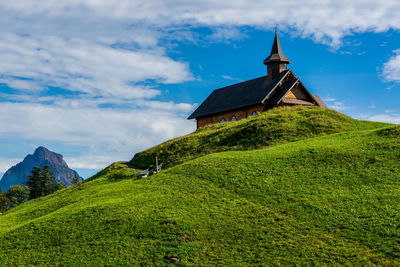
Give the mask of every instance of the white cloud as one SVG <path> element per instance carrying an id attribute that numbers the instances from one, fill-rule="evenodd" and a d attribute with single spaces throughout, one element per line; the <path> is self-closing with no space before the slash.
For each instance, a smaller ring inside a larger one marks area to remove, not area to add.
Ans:
<path id="1" fill-rule="evenodd" d="M 147 101 L 139 100 L 134 102 L 141 107 L 149 108 L 153 110 L 162 110 L 174 112 L 181 112 L 186 113 L 193 110 L 194 109 L 194 105 L 185 103 L 175 103 L 171 101 L 169 102 L 151 101 Z"/>
<path id="2" fill-rule="evenodd" d="M 0 127 L 0 139 L 35 140 L 36 143 L 51 142 L 66 146 L 79 148 L 79 152 L 74 156 L 69 156 L 67 162 L 72 168 L 101 168 L 116 160 L 128 160 L 137 152 L 161 142 L 193 131 L 195 127 L 194 123 L 172 111 L 151 108 L 133 109 L 121 109 L 97 108 L 92 106 L 86 107 L 83 100 L 74 107 L 66 105 L 49 105 L 26 103 L 0 103 L 0 122 L 4 127 Z M 5 160 L 4 166 L 10 167 L 10 162 Z M 181 104 L 176 104 L 179 110 Z M 174 103 L 167 103 L 172 107 Z M 185 104 L 182 109 L 187 109 Z"/>
<path id="3" fill-rule="evenodd" d="M 378 1 L 362 0 L 344 1 L 346 0 L 326 1 L 307 0 L 303 1 L 290 0 L 286 1 L 253 1 L 237 0 L 233 1 L 217 0 L 192 1 L 172 0 L 155 0 L 151 1 L 139 0 L 104 0 L 100 1 L 86 0 L 44 0 L 38 1 L 22 0 L 2 1 L 0 7 L 3 11 L 3 17 L 8 20 L 12 19 L 17 25 L 12 27 L 19 27 L 21 18 L 32 21 L 31 16 L 36 25 L 46 22 L 61 21 L 71 25 L 79 25 L 84 28 L 89 24 L 93 23 L 93 28 L 96 32 L 100 26 L 95 25 L 95 21 L 103 21 L 107 24 L 117 21 L 124 25 L 134 24 L 138 22 L 159 27 L 164 27 L 174 25 L 201 25 L 222 27 L 251 26 L 266 28 L 272 28 L 275 23 L 279 23 L 281 28 L 291 27 L 304 36 L 312 36 L 316 41 L 339 45 L 342 37 L 353 32 L 362 32 L 366 31 L 381 32 L 391 29 L 399 29 L 400 21 L 400 3 L 395 0 Z M 76 19 L 74 23 L 70 21 Z"/>
<path id="4" fill-rule="evenodd" d="M 324 1 L 308 0 L 299 2 L 294 0 L 283 1 L 243 1 L 207 0 L 203 1 L 159 0 L 150 1 L 138 0 L 60 0 L 56 1 L 50 0 L 33 1 L 29 0 L 0 1 L 0 31 L 0 83 L 5 83 L 14 88 L 27 91 L 42 90 L 50 86 L 59 86 L 65 89 L 95 95 L 134 98 L 152 97 L 160 93 L 154 87 L 140 85 L 144 80 L 154 80 L 158 83 L 177 83 L 193 79 L 188 64 L 174 60 L 167 56 L 166 47 L 159 44 L 162 39 L 178 39 L 187 38 L 193 41 L 196 36 L 188 33 L 192 27 L 211 27 L 212 33 L 203 40 L 215 41 L 234 40 L 245 37 L 240 27 L 247 26 L 270 29 L 278 22 L 281 29 L 334 46 L 340 45 L 343 36 L 358 32 L 372 31 L 381 32 L 390 29 L 400 29 L 400 4 L 395 0 L 380 2 L 369 0 L 339 1 Z M 385 65 L 384 75 L 386 79 L 398 81 L 398 55 Z"/>
<path id="5" fill-rule="evenodd" d="M 215 28 L 213 33 L 206 38 L 210 41 L 221 42 L 223 42 L 227 40 L 238 40 L 243 39 L 247 37 L 247 35 L 243 33 L 243 32 L 236 28 L 228 27 L 219 27 Z"/>
<path id="6" fill-rule="evenodd" d="M 16 165 L 19 161 L 20 163 L 21 159 L 17 159 L 7 158 L 0 157 L 0 179 L 1 181 L 2 176 L 11 166 Z"/>
<path id="7" fill-rule="evenodd" d="M 134 51 L 112 48 L 100 43 L 79 39 L 67 39 L 59 37 L 39 36 L 21 36 L 14 34 L 2 34 L 0 38 L 0 54 L 3 58 L 0 62 L 1 83 L 5 83 L 12 88 L 24 90 L 45 90 L 48 86 L 57 87 L 72 91 L 76 91 L 93 96 L 100 96 L 134 98 L 152 97 L 159 94 L 158 90 L 136 84 L 145 80 L 152 79 L 156 80 L 160 83 L 178 83 L 191 79 L 191 74 L 187 64 L 177 62 L 156 51 L 146 50 L 138 50 Z M 23 76 L 23 80 L 14 78 Z"/>
<path id="8" fill-rule="evenodd" d="M 102 169 L 109 165 L 113 162 L 120 161 L 125 161 L 129 160 L 133 156 L 131 155 L 127 155 L 130 157 L 125 157 L 127 156 L 120 158 L 117 157 L 122 155 L 92 155 L 84 154 L 86 155 L 82 155 L 74 157 L 65 157 L 64 159 L 67 163 L 70 168 L 75 169 Z"/>
<path id="9" fill-rule="evenodd" d="M 229 76 L 230 75 L 222 75 L 221 77 L 224 79 L 228 80 L 237 81 L 244 81 L 242 79 Z"/>
<path id="10" fill-rule="evenodd" d="M 376 114 L 378 115 L 374 115 L 368 118 L 368 120 L 382 122 L 397 124 L 400 124 L 400 114 Z"/>
<path id="11" fill-rule="evenodd" d="M 336 101 L 336 99 L 332 97 L 325 97 L 323 98 L 325 102 L 332 102 Z"/>
<path id="12" fill-rule="evenodd" d="M 278 22 L 281 30 L 336 47 L 340 46 L 344 36 L 357 32 L 381 32 L 391 29 L 400 30 L 400 3 L 396 0 L 379 1 L 365 0 L 344 1 L 291 0 L 285 1 L 206 0 L 202 1 L 158 0 L 147 1 L 143 0 L 13 0 L 0 2 L 0 82 L 18 90 L 17 95 L 0 94 L 0 98 L 9 102 L 0 103 L 0 139 L 17 138 L 24 140 L 46 140 L 83 148 L 82 152 L 68 158 L 72 167 L 104 167 L 103 164 L 116 159 L 129 159 L 133 153 L 168 139 L 194 130 L 194 124 L 182 116 L 194 107 L 186 103 L 163 102 L 152 100 L 154 96 L 160 94 L 159 85 L 183 82 L 194 78 L 188 64 L 172 58 L 166 41 L 185 40 L 196 42 L 196 38 L 210 42 L 240 39 L 246 37 L 241 30 L 247 26 L 270 30 Z M 383 68 L 384 79 L 400 82 L 399 65 L 400 57 L 398 51 Z M 60 97 L 44 92 L 50 87 L 58 87 L 79 95 Z M 351 108 L 333 99 L 326 98 L 325 101 L 332 101 L 330 107 L 342 110 Z M 191 32 L 194 28 L 210 27 L 212 33 L 208 36 Z M 103 105 L 118 108 L 99 108 Z"/>
<path id="13" fill-rule="evenodd" d="M 353 109 L 353 107 L 345 105 L 345 103 L 339 101 L 335 101 L 331 104 L 329 104 L 329 108 L 339 111 L 343 111 Z"/>
<path id="14" fill-rule="evenodd" d="M 324 102 L 326 102 L 329 108 L 339 111 L 343 111 L 353 109 L 353 107 L 345 105 L 345 103 L 337 100 L 338 99 L 328 96 L 323 98 Z"/>
<path id="15" fill-rule="evenodd" d="M 382 75 L 385 80 L 389 82 L 393 82 L 400 83 L 400 49 L 398 49 L 393 51 L 394 55 L 390 58 L 388 62 L 386 62 L 383 66 Z"/>

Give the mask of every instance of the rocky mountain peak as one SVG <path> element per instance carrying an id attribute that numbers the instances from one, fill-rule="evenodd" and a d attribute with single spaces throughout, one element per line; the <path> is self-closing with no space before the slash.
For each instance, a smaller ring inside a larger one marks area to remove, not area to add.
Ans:
<path id="1" fill-rule="evenodd" d="M 66 164 L 63 159 L 63 156 L 54 152 L 49 151 L 48 149 L 42 146 L 40 146 L 35 150 L 33 155 L 29 155 L 26 157 L 31 157 L 35 160 L 44 161 L 48 161 L 49 163 L 56 164 L 64 165 L 64 163 Z"/>
<path id="2" fill-rule="evenodd" d="M 57 182 L 60 182 L 67 186 L 70 186 L 77 172 L 69 168 L 67 164 L 64 160 L 62 155 L 51 151 L 44 147 L 40 145 L 33 153 L 26 156 L 23 161 L 12 167 L 5 173 L 0 181 L 0 187 L 3 191 L 7 190 L 10 186 L 18 184 L 22 184 L 26 183 L 28 175 L 29 175 L 34 167 L 38 167 L 41 168 L 45 165 L 49 165 L 52 172 L 53 172 Z"/>

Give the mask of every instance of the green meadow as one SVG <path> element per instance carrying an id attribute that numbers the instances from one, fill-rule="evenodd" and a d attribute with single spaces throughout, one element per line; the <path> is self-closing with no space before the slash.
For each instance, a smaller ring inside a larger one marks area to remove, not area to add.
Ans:
<path id="1" fill-rule="evenodd" d="M 223 124 L 217 124 L 202 128 L 188 135 L 170 140 L 159 145 L 136 154 L 130 162 L 134 166 L 144 169 L 153 164 L 156 156 L 158 157 L 165 167 L 170 167 L 198 157 L 217 152 L 237 150 L 241 151 L 248 150 L 258 149 L 273 145 L 296 141 L 318 136 L 326 135 L 340 132 L 373 129 L 383 127 L 388 124 L 366 121 L 355 120 L 345 115 L 333 110 L 316 107 L 310 107 L 295 106 L 291 107 L 286 107 L 276 108 L 263 113 L 256 117 L 251 117 L 247 119 Z"/>
<path id="2" fill-rule="evenodd" d="M 45 197 L 30 201 L 10 210 L 0 217 L 0 266 L 41 265 L 55 266 L 60 265 L 169 265 L 265 265 L 400 265 L 400 126 L 355 120 L 334 111 L 316 107 L 308 108 L 294 107 L 274 109 L 255 118 L 203 128 L 192 134 L 172 140 L 135 155 L 130 164 L 143 168 L 153 164 L 154 157 L 158 156 L 166 169 L 157 174 L 142 179 L 136 178 L 138 172 L 116 162 L 88 180 Z"/>

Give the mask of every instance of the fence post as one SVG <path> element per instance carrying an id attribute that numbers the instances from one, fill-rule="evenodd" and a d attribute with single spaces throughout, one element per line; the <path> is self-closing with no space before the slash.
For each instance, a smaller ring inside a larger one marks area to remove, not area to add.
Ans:
<path id="1" fill-rule="evenodd" d="M 158 157 L 156 156 L 155 160 L 156 158 L 156 172 L 158 172 Z"/>

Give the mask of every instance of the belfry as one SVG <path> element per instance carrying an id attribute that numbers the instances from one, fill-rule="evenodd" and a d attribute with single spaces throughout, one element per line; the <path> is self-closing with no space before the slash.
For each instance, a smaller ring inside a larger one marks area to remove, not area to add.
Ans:
<path id="1" fill-rule="evenodd" d="M 277 33 L 277 31 L 275 31 L 275 36 L 273 44 L 270 55 L 265 59 L 263 63 L 267 66 L 267 78 L 271 80 L 278 76 L 279 74 L 287 69 L 287 64 L 290 64 L 290 60 L 284 55 L 282 51 Z"/>
<path id="2" fill-rule="evenodd" d="M 246 118 L 250 116 L 257 116 L 258 113 L 263 112 L 277 106 L 299 105 L 310 106 L 318 106 L 327 107 L 318 95 L 312 95 L 300 80 L 294 75 L 293 71 L 286 68 L 290 61 L 283 53 L 278 36 L 277 31 L 275 31 L 275 37 L 270 54 L 263 62 L 267 67 L 267 75 L 261 77 L 214 90 L 204 101 L 187 119 L 196 119 L 197 125 L 197 129 L 210 124 L 220 123 L 228 121 L 234 121 Z"/>

